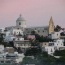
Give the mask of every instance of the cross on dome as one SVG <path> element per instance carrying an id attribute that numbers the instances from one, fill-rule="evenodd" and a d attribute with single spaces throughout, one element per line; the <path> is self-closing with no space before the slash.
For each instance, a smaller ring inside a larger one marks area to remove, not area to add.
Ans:
<path id="1" fill-rule="evenodd" d="M 22 16 L 20 13 L 20 18 Z"/>
<path id="2" fill-rule="evenodd" d="M 19 21 L 25 21 L 21 14 L 20 14 L 18 19 L 16 20 Z"/>

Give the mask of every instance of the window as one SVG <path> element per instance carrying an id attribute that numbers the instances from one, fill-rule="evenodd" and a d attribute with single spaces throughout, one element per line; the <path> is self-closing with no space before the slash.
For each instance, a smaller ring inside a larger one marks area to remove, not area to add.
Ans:
<path id="1" fill-rule="evenodd" d="M 46 46 L 46 43 L 45 44 Z"/>
<path id="2" fill-rule="evenodd" d="M 19 22 L 19 25 L 21 25 L 21 22 Z"/>
<path id="3" fill-rule="evenodd" d="M 43 31 L 44 33 L 44 30 Z"/>
<path id="4" fill-rule="evenodd" d="M 26 30 L 28 30 L 27 28 Z"/>
<path id="5" fill-rule="evenodd" d="M 58 34 L 57 35 L 58 37 Z"/>
<path id="6" fill-rule="evenodd" d="M 21 35 L 20 31 L 19 34 L 20 35 Z"/>
<path id="7" fill-rule="evenodd" d="M 36 28 L 35 29 L 36 31 Z"/>
<path id="8" fill-rule="evenodd" d="M 17 29 L 19 29 L 18 27 Z"/>
<path id="9" fill-rule="evenodd" d="M 52 48 L 51 51 L 52 52 L 53 52 Z"/>
<path id="10" fill-rule="evenodd" d="M 13 42 L 15 39 L 16 38 L 13 38 Z"/>
<path id="11" fill-rule="evenodd" d="M 49 46 L 53 46 L 55 44 L 53 43 L 49 43 Z"/>

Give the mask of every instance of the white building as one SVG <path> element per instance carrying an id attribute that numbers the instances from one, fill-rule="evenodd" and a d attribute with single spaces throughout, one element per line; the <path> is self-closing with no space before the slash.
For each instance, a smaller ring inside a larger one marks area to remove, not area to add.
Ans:
<path id="1" fill-rule="evenodd" d="M 4 39 L 6 42 L 12 41 L 17 35 L 22 36 L 23 36 L 23 32 L 26 27 L 26 22 L 22 16 L 20 15 L 16 21 L 16 26 L 7 27 L 3 28 L 0 29 L 0 33 L 4 33 L 5 34 Z"/>
<path id="2" fill-rule="evenodd" d="M 4 40 L 6 42 L 10 42 L 15 40 L 16 41 L 21 41 L 25 39 L 19 36 L 15 36 L 11 35 L 10 36 L 6 36 Z"/>
<path id="3" fill-rule="evenodd" d="M 5 27 L 6 30 L 17 29 L 21 29 L 23 32 L 26 27 L 26 22 L 24 18 L 20 15 L 17 19 L 16 22 L 16 26 Z"/>
<path id="4" fill-rule="evenodd" d="M 0 28 L 0 33 L 4 33 L 5 32 L 5 28 Z"/>
<path id="5" fill-rule="evenodd" d="M 52 55 L 54 53 L 55 49 L 55 47 L 53 46 L 45 46 L 47 47 L 43 47 L 42 50 L 42 51 L 46 51 L 49 55 Z"/>
<path id="6" fill-rule="evenodd" d="M 14 46 L 17 48 L 20 48 L 23 53 L 25 53 L 27 49 L 29 49 L 31 46 L 31 44 L 29 40 L 25 40 L 19 41 L 15 40 L 14 42 Z"/>
<path id="7" fill-rule="evenodd" d="M 54 42 L 48 42 L 40 43 L 40 48 L 41 46 L 42 51 L 46 51 L 48 54 L 52 54 L 56 51 L 54 50 L 64 50 L 65 48 L 64 44 L 64 40 L 62 39 L 58 39 L 54 40 Z"/>
<path id="8" fill-rule="evenodd" d="M 52 55 L 55 51 L 54 43 L 52 42 L 42 42 L 44 43 L 40 43 L 40 45 L 42 52 L 44 51 L 48 53 L 50 55 Z"/>
<path id="9" fill-rule="evenodd" d="M 3 53 L 4 51 L 4 45 L 0 45 L 0 53 Z"/>
<path id="10" fill-rule="evenodd" d="M 10 32 L 12 35 L 22 35 L 23 37 L 23 31 L 22 30 L 18 28 L 19 29 L 11 29 Z"/>
<path id="11" fill-rule="evenodd" d="M 49 46 L 54 46 L 55 48 L 55 50 L 61 50 L 59 49 L 60 47 L 64 48 L 64 40 L 62 39 L 56 39 L 58 40 L 54 40 L 54 42 L 49 42 Z"/>
<path id="12" fill-rule="evenodd" d="M 6 47 L 3 53 L 1 53 L 1 50 L 2 52 L 4 48 L 3 48 L 1 44 L 0 47 L 0 63 L 10 63 L 8 64 L 13 63 L 18 63 L 22 62 L 24 57 L 25 57 L 23 53 L 19 53 L 15 51 L 13 47 Z"/>
<path id="13" fill-rule="evenodd" d="M 51 38 L 54 39 L 59 39 L 60 37 L 60 32 L 55 32 L 51 34 Z"/>
<path id="14" fill-rule="evenodd" d="M 64 46 L 64 42 L 63 44 L 64 40 L 62 39 L 57 39 L 59 40 L 54 40 L 54 46 L 59 46 L 60 47 Z"/>
<path id="15" fill-rule="evenodd" d="M 16 39 L 23 39 L 21 38 L 23 35 L 23 31 L 20 29 L 12 29 L 10 30 L 6 32 L 5 31 L 4 41 L 7 42 L 12 41 Z M 20 38 L 18 37 L 21 36 Z"/>
<path id="16" fill-rule="evenodd" d="M 12 36 L 10 31 L 7 31 L 5 34 L 4 38 L 4 42 L 6 42 L 13 41 L 15 38 L 13 35 Z"/>
<path id="17" fill-rule="evenodd" d="M 60 39 L 60 37 L 61 35 L 59 34 L 63 32 L 63 30 L 58 31 L 60 32 L 54 32 L 51 34 L 51 38 L 54 39 Z"/>
<path id="18" fill-rule="evenodd" d="M 57 49 L 58 51 L 60 47 L 64 47 L 64 40 L 63 39 L 59 39 L 54 41 L 54 45 Z"/>

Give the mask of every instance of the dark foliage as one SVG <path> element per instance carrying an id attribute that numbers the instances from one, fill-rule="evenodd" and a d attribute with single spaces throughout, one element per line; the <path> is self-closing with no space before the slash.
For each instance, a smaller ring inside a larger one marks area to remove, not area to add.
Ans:
<path id="1" fill-rule="evenodd" d="M 54 54 L 56 56 L 65 56 L 65 50 L 59 50 L 61 51 L 57 50 L 56 50 Z"/>
<path id="2" fill-rule="evenodd" d="M 65 36 L 65 33 L 63 32 L 59 34 L 62 36 Z"/>
<path id="3" fill-rule="evenodd" d="M 54 30 L 57 32 L 61 30 L 62 29 L 61 26 L 57 25 Z"/>
<path id="4" fill-rule="evenodd" d="M 40 53 L 42 51 L 38 48 L 31 48 L 27 50 L 25 54 L 25 56 L 34 56 Z"/>
<path id="5" fill-rule="evenodd" d="M 36 39 L 40 41 L 38 42 L 48 42 L 51 41 L 49 42 L 53 41 L 53 40 L 47 37 L 46 37 L 40 36 L 42 37 L 39 37 Z"/>
<path id="6" fill-rule="evenodd" d="M 20 47 L 18 47 L 17 51 L 18 53 L 22 53 L 22 51 Z"/>

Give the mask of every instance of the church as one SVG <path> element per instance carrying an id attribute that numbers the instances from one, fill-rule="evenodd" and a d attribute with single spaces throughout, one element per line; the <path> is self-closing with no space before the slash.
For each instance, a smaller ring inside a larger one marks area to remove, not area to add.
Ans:
<path id="1" fill-rule="evenodd" d="M 34 27 L 28 27 L 30 28 L 26 27 L 26 21 L 21 14 L 17 19 L 16 22 L 16 26 L 5 27 L 5 31 L 4 29 L 5 33 L 6 31 L 10 31 L 11 34 L 16 35 L 20 34 L 23 35 L 30 35 L 32 31 L 34 31 L 41 36 L 45 36 L 44 37 L 49 35 L 50 34 L 54 32 L 54 23 L 52 17 L 50 18 L 49 25 L 47 26 Z M 0 29 L 1 33 L 2 31 L 2 29 Z"/>
<path id="2" fill-rule="evenodd" d="M 55 28 L 54 23 L 52 18 L 51 16 L 49 23 L 49 25 L 47 26 L 33 27 L 25 28 L 24 35 L 28 35 L 31 34 L 32 31 L 34 31 L 41 36 L 44 36 L 45 37 L 53 33 L 54 31 L 54 26 Z"/>
<path id="3" fill-rule="evenodd" d="M 22 16 L 21 14 L 16 21 L 16 26 L 7 27 L 5 28 L 6 30 L 19 29 L 23 32 L 23 35 L 30 35 L 32 31 L 37 31 L 35 32 L 41 36 L 48 36 L 48 34 L 50 34 L 54 32 L 54 23 L 52 17 L 50 18 L 49 25 L 47 26 L 35 27 L 31 27 L 27 28 L 26 25 L 26 21 Z M 14 30 L 14 35 L 16 33 Z M 16 31 L 19 33 L 21 32 Z"/>

